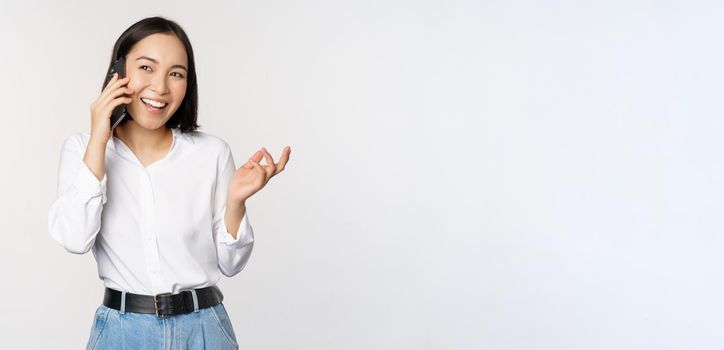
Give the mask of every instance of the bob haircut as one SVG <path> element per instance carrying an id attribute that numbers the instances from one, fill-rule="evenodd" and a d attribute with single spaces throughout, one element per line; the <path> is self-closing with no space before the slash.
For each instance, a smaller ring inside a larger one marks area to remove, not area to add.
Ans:
<path id="1" fill-rule="evenodd" d="M 124 31 L 117 40 L 114 46 L 107 72 L 111 69 L 115 61 L 127 55 L 135 44 L 150 35 L 158 33 L 172 34 L 179 38 L 186 50 L 188 62 L 187 83 L 186 93 L 182 102 L 178 108 L 165 125 L 166 128 L 174 128 L 178 127 L 182 132 L 191 132 L 199 128 L 197 121 L 198 100 L 196 71 L 192 46 L 184 30 L 176 22 L 157 16 L 143 19 L 137 22 Z M 124 118 L 119 125 L 126 123 L 128 118 Z"/>

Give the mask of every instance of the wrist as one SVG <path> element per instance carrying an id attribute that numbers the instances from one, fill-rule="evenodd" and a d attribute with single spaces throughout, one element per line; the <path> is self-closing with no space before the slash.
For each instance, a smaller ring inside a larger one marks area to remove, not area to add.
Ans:
<path id="1" fill-rule="evenodd" d="M 246 202 L 246 200 L 238 201 L 240 200 L 227 200 L 227 207 L 233 209 L 240 209 L 245 208 Z"/>
<path id="2" fill-rule="evenodd" d="M 105 148 L 106 144 L 108 143 L 109 139 L 105 140 L 100 139 L 96 137 L 91 136 L 89 140 L 88 146 L 91 147 L 100 147 Z"/>

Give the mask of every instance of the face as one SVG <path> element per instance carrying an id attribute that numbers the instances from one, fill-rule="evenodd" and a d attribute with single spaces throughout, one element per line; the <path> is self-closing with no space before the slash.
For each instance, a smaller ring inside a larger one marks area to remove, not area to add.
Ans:
<path id="1" fill-rule="evenodd" d="M 147 129 L 156 129 L 164 126 L 178 108 L 183 100 L 186 92 L 188 60 L 186 51 L 181 41 L 174 34 L 158 33 L 146 37 L 134 45 L 126 57 L 126 76 L 129 77 L 128 87 L 133 89 L 132 101 L 127 108 L 132 117 L 134 122 Z"/>

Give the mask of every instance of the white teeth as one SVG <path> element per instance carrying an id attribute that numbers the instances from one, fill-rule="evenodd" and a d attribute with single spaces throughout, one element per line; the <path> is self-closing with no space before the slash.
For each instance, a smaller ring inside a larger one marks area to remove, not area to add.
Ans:
<path id="1" fill-rule="evenodd" d="M 161 108 L 165 107 L 166 103 L 160 102 L 155 101 L 150 99 L 144 98 L 142 98 L 142 101 L 152 106 L 157 108 Z"/>

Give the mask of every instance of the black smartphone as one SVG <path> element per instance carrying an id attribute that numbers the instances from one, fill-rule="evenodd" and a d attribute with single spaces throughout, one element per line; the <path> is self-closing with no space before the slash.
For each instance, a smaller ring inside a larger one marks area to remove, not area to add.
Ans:
<path id="1" fill-rule="evenodd" d="M 107 85 L 112 78 L 114 73 L 118 73 L 118 79 L 125 78 L 125 61 L 124 57 L 119 58 L 121 59 L 116 60 L 108 72 L 102 88 L 102 92 L 106 87 Z M 112 112 L 110 122 L 112 130 L 119 124 L 122 119 L 128 115 L 126 104 L 121 104 L 116 106 Z"/>

